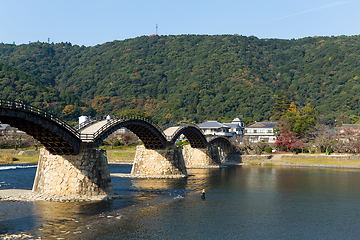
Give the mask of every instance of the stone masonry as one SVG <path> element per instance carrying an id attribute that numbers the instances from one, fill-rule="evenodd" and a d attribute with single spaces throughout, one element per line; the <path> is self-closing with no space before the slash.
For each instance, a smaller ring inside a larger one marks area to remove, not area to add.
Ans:
<path id="1" fill-rule="evenodd" d="M 143 177 L 166 178 L 171 177 L 187 177 L 187 173 L 184 161 L 182 154 L 181 148 L 177 146 L 170 146 L 165 149 L 155 150 L 147 149 L 143 145 L 137 146 L 135 158 L 131 173 L 135 178 L 136 176 Z"/>
<path id="2" fill-rule="evenodd" d="M 184 145 L 182 151 L 186 168 L 219 168 L 221 164 L 220 162 L 219 153 L 216 148 L 215 146 L 210 146 L 207 148 L 193 148 L 189 145 Z"/>
<path id="3" fill-rule="evenodd" d="M 79 155 L 55 155 L 51 154 L 44 148 L 40 150 L 39 162 L 33 188 L 33 192 L 39 194 L 71 194 L 91 196 L 106 195 L 112 195 L 114 194 L 105 150 L 89 148 L 84 144 L 81 148 Z"/>

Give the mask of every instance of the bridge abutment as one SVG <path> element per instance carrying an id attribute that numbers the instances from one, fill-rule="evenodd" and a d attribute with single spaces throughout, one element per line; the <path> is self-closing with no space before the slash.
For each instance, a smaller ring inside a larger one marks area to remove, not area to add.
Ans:
<path id="1" fill-rule="evenodd" d="M 112 195 L 114 194 L 105 150 L 89 148 L 84 144 L 81 148 L 80 153 L 76 155 L 54 155 L 50 153 L 44 148 L 40 150 L 39 163 L 33 187 L 33 192 L 43 194 L 55 194 L 59 195 L 64 194 L 70 194 L 91 196 L 104 195 Z"/>
<path id="2" fill-rule="evenodd" d="M 137 148 L 133 166 L 132 169 L 131 174 L 135 176 L 143 177 L 164 178 L 168 178 L 187 177 L 187 173 L 182 152 L 180 147 L 176 146 L 169 146 L 164 149 L 155 150 L 147 149 L 142 145 L 136 147 Z"/>
<path id="3" fill-rule="evenodd" d="M 189 145 L 184 145 L 182 151 L 186 168 L 219 168 L 221 164 L 218 151 L 216 147 L 214 146 L 210 146 L 206 148 L 193 148 Z"/>

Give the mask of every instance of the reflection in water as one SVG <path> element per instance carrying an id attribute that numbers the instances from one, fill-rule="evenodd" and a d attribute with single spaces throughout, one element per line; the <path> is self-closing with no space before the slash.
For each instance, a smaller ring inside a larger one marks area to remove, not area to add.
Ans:
<path id="1" fill-rule="evenodd" d="M 360 232 L 360 224 L 357 217 L 359 213 L 358 202 L 360 196 L 359 181 L 360 175 L 358 171 L 343 169 L 324 169 L 302 168 L 245 166 L 223 169 L 208 172 L 204 170 L 195 170 L 186 182 L 186 189 L 199 190 L 203 188 L 207 188 L 207 196 L 205 201 L 201 200 L 200 195 L 189 193 L 188 197 L 160 206 L 155 209 L 144 211 L 132 218 L 119 224 L 115 224 L 110 228 L 99 228 L 99 233 L 95 234 L 93 240 L 100 236 L 103 239 L 112 239 L 117 236 L 129 239 L 201 239 L 256 239 L 260 238 L 273 239 L 281 238 L 290 239 L 305 239 L 312 238 L 323 239 L 356 238 Z"/>
<path id="2" fill-rule="evenodd" d="M 185 179 L 146 179 L 112 178 L 115 191 L 127 197 L 106 202 L 84 202 L 62 203 L 50 202 L 20 203 L 4 202 L 0 204 L 0 229 L 4 232 L 14 232 L 25 230 L 43 238 L 88 239 L 250 239 L 266 238 L 271 239 L 283 238 L 288 239 L 300 239 L 315 238 L 319 239 L 356 238 L 360 234 L 359 211 L 358 204 L 360 197 L 360 174 L 359 170 L 343 169 L 299 168 L 282 167 L 239 166 L 219 169 L 188 169 L 189 177 Z M 112 166 L 109 171 L 126 173 L 132 169 L 124 166 Z M 201 199 L 201 189 L 206 189 L 206 200 Z M 16 214 L 11 208 L 24 212 L 24 214 Z"/>
<path id="3" fill-rule="evenodd" d="M 111 208 L 112 202 L 71 202 L 67 203 L 51 202 L 35 202 L 36 215 L 39 223 L 37 234 L 48 236 L 55 236 L 65 235 L 69 233 L 77 233 L 84 232 L 91 225 L 86 225 L 94 216 L 99 215 Z"/>

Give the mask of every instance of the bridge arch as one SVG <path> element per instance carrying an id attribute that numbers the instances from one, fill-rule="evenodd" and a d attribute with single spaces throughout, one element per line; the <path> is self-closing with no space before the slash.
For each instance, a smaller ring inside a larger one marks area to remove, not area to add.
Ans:
<path id="1" fill-rule="evenodd" d="M 40 109 L 20 102 L 16 102 L 9 100 L 0 100 L 0 121 L 13 127 L 15 127 L 33 137 L 41 143 L 50 153 L 60 155 L 78 154 L 80 150 L 81 142 L 76 131 L 70 126 L 60 119 L 51 114 Z"/>
<path id="2" fill-rule="evenodd" d="M 216 146 L 221 145 L 219 144 L 225 145 L 229 147 L 231 146 L 231 143 L 229 139 L 225 137 L 221 136 L 208 136 L 206 137 L 209 144 L 214 145 L 218 145 Z"/>
<path id="3" fill-rule="evenodd" d="M 180 136 L 182 134 L 187 138 L 192 148 L 206 148 L 208 143 L 201 129 L 194 125 L 190 124 L 185 124 L 187 125 L 182 125 L 175 131 L 171 137 L 171 143 L 174 144 L 175 142 Z"/>
<path id="4" fill-rule="evenodd" d="M 144 118 L 137 116 L 132 116 L 130 117 L 126 116 L 124 117 L 119 117 L 111 120 L 101 129 L 94 134 L 94 141 L 96 146 L 98 146 L 110 135 L 117 130 L 124 127 L 128 129 L 134 133 L 144 144 L 145 148 L 150 149 L 165 149 L 167 145 L 167 139 L 163 133 L 157 125 Z"/>

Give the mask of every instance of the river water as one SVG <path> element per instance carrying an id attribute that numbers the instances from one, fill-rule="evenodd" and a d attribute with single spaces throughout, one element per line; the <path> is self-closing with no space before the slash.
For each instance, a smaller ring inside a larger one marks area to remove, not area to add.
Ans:
<path id="1" fill-rule="evenodd" d="M 0 202 L 0 234 L 25 232 L 32 236 L 47 239 L 260 239 L 357 239 L 360 234 L 360 171 L 352 169 L 279 167 L 263 166 L 236 166 L 222 169 L 189 169 L 190 178 L 184 179 L 146 179 L 112 178 L 114 190 L 124 198 L 100 202 L 70 202 L 66 203 L 50 202 Z M 0 189 L 18 188 L 23 189 L 31 189 L 37 166 L 28 166 L 10 169 L 0 165 Z M 130 173 L 131 165 L 110 165 L 110 173 Z M 206 199 L 201 199 L 200 194 L 202 189 L 206 189 Z"/>

